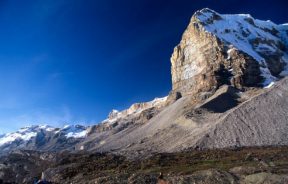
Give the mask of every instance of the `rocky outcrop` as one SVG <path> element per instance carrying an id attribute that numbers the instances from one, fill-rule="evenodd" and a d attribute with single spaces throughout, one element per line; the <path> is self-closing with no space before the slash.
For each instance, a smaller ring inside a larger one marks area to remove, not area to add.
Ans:
<path id="1" fill-rule="evenodd" d="M 35 126 L 23 128 L 16 132 L 0 136 L 0 154 L 14 150 L 18 150 L 11 154 L 0 158 L 0 183 L 3 181 L 23 183 L 31 183 L 31 173 L 38 175 L 43 169 L 48 179 L 56 183 L 81 183 L 85 182 L 98 183 L 157 183 L 165 182 L 172 183 L 257 183 L 258 181 L 272 183 L 284 183 L 288 181 L 287 175 L 288 115 L 288 77 L 280 79 L 288 74 L 287 57 L 288 39 L 287 32 L 287 25 L 277 25 L 271 22 L 254 19 L 249 15 L 222 15 L 208 9 L 204 9 L 194 14 L 188 27 L 184 33 L 180 44 L 175 48 L 171 59 L 173 88 L 168 97 L 157 98 L 153 101 L 133 104 L 130 108 L 122 111 L 112 110 L 107 119 L 98 124 L 88 127 L 78 126 L 66 126 L 62 129 L 45 126 Z M 166 176 L 153 171 L 169 172 Z M 30 150 L 45 151 L 44 155 Z M 197 154 L 187 159 L 188 154 Z M 18 151 L 25 148 L 31 151 Z M 51 155 L 48 151 L 57 151 Z M 32 166 L 36 163 L 37 167 Z M 262 153 L 267 155 L 263 157 Z"/>
<path id="2" fill-rule="evenodd" d="M 262 183 L 277 184 L 288 183 L 288 173 L 287 166 L 288 160 L 287 153 L 288 147 L 267 147 L 265 148 L 243 148 L 236 151 L 227 149 L 221 150 L 210 150 L 170 153 L 166 153 L 156 154 L 151 157 L 138 160 L 130 160 L 122 156 L 106 153 L 86 153 L 88 152 L 72 153 L 65 152 L 59 153 L 44 153 L 32 151 L 18 151 L 4 157 L 0 157 L 0 183 L 19 183 L 28 184 L 35 183 L 35 178 L 40 179 L 40 176 L 53 183 L 70 184 L 70 183 L 77 184 L 88 183 L 86 184 L 104 183 L 151 184 L 160 184 L 165 183 L 174 184 L 185 183 L 218 184 L 257 184 Z"/>
<path id="3" fill-rule="evenodd" d="M 59 129 L 37 126 L 28 128 L 9 134 L 0 137 L 0 154 L 12 150 L 23 149 L 47 151 L 60 151 L 64 150 L 79 151 L 115 152 L 133 157 L 140 157 L 156 152 L 172 152 L 190 148 L 219 148 L 247 146 L 288 145 L 287 126 L 287 99 L 288 79 L 283 79 L 268 90 L 260 87 L 270 84 L 288 74 L 287 65 L 287 25 L 277 25 L 268 21 L 261 21 L 253 18 L 249 15 L 222 15 L 209 9 L 204 9 L 194 14 L 189 25 L 184 33 L 180 44 L 175 48 L 171 59 L 172 65 L 172 76 L 173 88 L 168 97 L 158 98 L 149 102 L 137 103 L 122 111 L 112 110 L 107 119 L 98 124 L 89 127 L 75 126 L 69 126 Z M 273 111 L 267 109 L 273 107 Z"/>
<path id="4" fill-rule="evenodd" d="M 160 109 L 162 109 L 167 103 L 167 97 L 162 97 L 164 98 L 156 98 L 153 100 L 148 102 L 138 103 L 133 104 L 127 109 L 120 111 L 114 109 L 109 113 L 108 118 L 101 122 L 100 124 L 92 126 L 88 128 L 88 135 L 90 135 L 94 133 L 99 133 L 107 131 L 114 129 L 125 129 L 130 124 L 134 124 L 140 122 L 140 123 L 144 123 L 150 119 L 158 113 Z"/>
<path id="5" fill-rule="evenodd" d="M 118 119 L 128 117 L 126 116 L 138 114 L 145 110 L 152 108 L 156 108 L 159 109 L 165 106 L 166 104 L 167 97 L 162 97 L 164 98 L 156 98 L 153 100 L 148 102 L 138 103 L 132 104 L 129 108 L 124 110 L 120 112 L 117 110 L 112 110 L 109 114 L 108 119 L 104 120 L 103 123 L 108 122 L 113 122 Z"/>
<path id="6" fill-rule="evenodd" d="M 179 92 L 183 95 L 191 94 L 196 95 L 201 94 L 201 92 L 213 92 L 220 86 L 224 84 L 231 85 L 239 89 L 250 87 L 256 87 L 268 85 L 269 83 L 286 74 L 287 63 L 288 59 L 287 35 L 288 25 L 277 25 L 269 21 L 261 21 L 253 18 L 249 15 L 222 15 L 210 9 L 204 9 L 197 12 L 193 15 L 189 24 L 182 37 L 180 44 L 176 46 L 172 55 L 171 60 L 172 67 L 171 68 L 173 89 L 171 94 Z"/>

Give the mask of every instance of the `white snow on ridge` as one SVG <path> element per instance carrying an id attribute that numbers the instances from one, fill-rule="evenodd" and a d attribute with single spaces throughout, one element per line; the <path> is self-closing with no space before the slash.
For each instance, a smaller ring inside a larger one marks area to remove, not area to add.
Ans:
<path id="1" fill-rule="evenodd" d="M 32 138 L 36 136 L 39 131 L 44 130 L 48 131 L 52 131 L 55 129 L 47 125 L 33 125 L 31 126 L 24 127 L 13 133 L 10 133 L 2 135 L 2 137 L 0 137 L 0 146 L 11 143 L 17 140 L 20 140 L 26 142 L 30 140 Z"/>
<path id="2" fill-rule="evenodd" d="M 13 142 L 17 140 L 29 141 L 31 138 L 36 136 L 38 134 L 35 132 L 28 132 L 24 134 L 23 134 L 16 132 L 14 133 L 9 133 L 5 135 L 1 138 L 0 139 L 0 146 Z"/>
<path id="3" fill-rule="evenodd" d="M 168 97 L 168 96 L 160 98 L 155 98 L 155 99 L 149 102 L 146 103 L 150 104 L 151 108 L 152 107 L 163 104 L 164 103 L 165 103 Z"/>
<path id="4" fill-rule="evenodd" d="M 272 35 L 267 33 L 260 29 L 257 30 L 253 27 L 246 21 L 244 19 L 251 16 L 243 15 L 220 15 L 223 19 L 215 21 L 211 24 L 205 25 L 206 30 L 214 34 L 219 38 L 228 43 L 233 45 L 234 46 L 238 49 L 243 51 L 250 55 L 255 59 L 258 61 L 265 60 L 256 52 L 255 52 L 248 40 L 254 39 L 260 36 L 271 39 L 277 42 L 277 38 Z M 243 37 L 243 36 L 239 30 L 243 30 L 247 31 L 248 37 L 248 39 Z"/>
<path id="5" fill-rule="evenodd" d="M 87 135 L 87 131 L 85 130 L 84 130 L 80 132 L 70 132 L 66 134 L 66 137 L 69 138 L 83 138 Z"/>
<path id="6" fill-rule="evenodd" d="M 48 125 L 40 125 L 39 128 L 42 129 L 46 129 L 44 130 L 51 132 L 49 131 L 54 131 L 55 129 L 55 128 Z"/>
<path id="7" fill-rule="evenodd" d="M 288 44 L 288 24 L 284 24 L 278 25 L 270 21 L 265 21 L 254 19 L 251 15 L 247 14 L 229 14 L 223 15 L 209 9 L 204 9 L 196 13 L 197 19 L 202 22 L 206 32 L 207 31 L 216 36 L 229 46 L 229 45 L 233 45 L 233 47 L 246 53 L 252 57 L 259 62 L 262 75 L 265 79 L 263 86 L 269 85 L 271 82 L 276 80 L 276 77 L 273 76 L 267 67 L 266 61 L 259 53 L 263 52 L 268 53 L 275 53 L 277 50 L 277 45 L 279 42 Z M 253 41 L 259 39 L 263 42 L 256 44 L 252 44 Z M 228 59 L 231 58 L 229 54 L 230 50 L 227 51 Z M 284 72 L 281 74 L 288 74 L 288 72 Z"/>
<path id="8" fill-rule="evenodd" d="M 136 103 L 130 106 L 129 108 L 122 111 L 115 110 L 115 109 L 110 113 L 108 118 L 103 121 L 102 122 L 102 123 L 106 123 L 110 124 L 115 122 L 116 121 L 121 118 L 125 118 L 127 116 L 140 113 L 145 110 L 149 108 L 156 107 L 160 107 L 165 104 L 166 101 L 168 96 L 160 98 L 156 98 L 153 100 L 148 102 L 140 103 Z"/>
<path id="9" fill-rule="evenodd" d="M 63 127 L 62 129 L 58 130 L 55 128 L 48 125 L 32 125 L 34 126 L 29 126 L 22 128 L 15 132 L 2 135 L 0 135 L 0 146 L 2 146 L 6 144 L 9 144 L 17 140 L 22 141 L 25 143 L 29 141 L 33 138 L 36 137 L 39 132 L 43 131 L 50 132 L 55 134 L 60 132 L 64 132 L 63 133 L 66 138 L 83 138 L 87 135 L 86 127 L 78 125 L 68 125 Z"/>
<path id="10" fill-rule="evenodd" d="M 66 138 L 84 138 L 87 134 L 87 132 L 86 127 L 79 125 L 65 125 L 60 131 L 65 133 Z"/>

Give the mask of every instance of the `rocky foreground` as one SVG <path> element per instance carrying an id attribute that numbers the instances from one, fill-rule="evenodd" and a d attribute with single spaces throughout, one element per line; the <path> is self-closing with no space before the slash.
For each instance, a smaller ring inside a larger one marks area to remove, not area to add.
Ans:
<path id="1" fill-rule="evenodd" d="M 35 177 L 38 179 L 43 171 L 47 180 L 52 182 L 62 184 L 67 183 L 129 183 L 142 184 L 165 183 L 175 184 L 182 183 L 224 184 L 234 183 L 235 184 L 272 183 L 283 184 L 288 182 L 288 147 L 273 147 L 251 148 L 211 150 L 188 150 L 183 152 L 173 153 L 159 153 L 151 157 L 138 160 L 130 160 L 122 156 L 109 153 L 60 153 L 46 153 L 27 151 L 21 151 L 13 152 L 8 156 L 0 158 L 0 174 L 1 178 L 0 183 L 32 183 Z"/>

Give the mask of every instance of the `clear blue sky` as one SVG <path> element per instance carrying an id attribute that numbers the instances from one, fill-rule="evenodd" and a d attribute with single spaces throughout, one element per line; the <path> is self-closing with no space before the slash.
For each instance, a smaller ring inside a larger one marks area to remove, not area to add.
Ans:
<path id="1" fill-rule="evenodd" d="M 56 126 L 61 126 L 66 123 L 81 123 L 86 124 L 97 123 L 105 118 L 111 109 L 124 109 L 136 102 L 151 100 L 155 97 L 166 96 L 171 88 L 170 69 L 170 57 L 174 47 L 180 41 L 181 35 L 188 23 L 193 13 L 198 9 L 208 7 L 222 13 L 249 13 L 253 16 L 260 19 L 270 19 L 278 23 L 288 22 L 287 5 L 286 1 L 268 0 L 192 0 L 129 0 L 46 0 L 0 0 L 0 125 L 0 133 L 10 131 L 26 125 L 44 123 Z"/>

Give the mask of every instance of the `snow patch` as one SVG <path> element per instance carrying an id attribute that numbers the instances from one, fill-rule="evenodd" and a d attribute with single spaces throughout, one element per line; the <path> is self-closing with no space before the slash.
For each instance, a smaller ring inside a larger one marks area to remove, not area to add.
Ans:
<path id="1" fill-rule="evenodd" d="M 164 105 L 168 97 L 168 96 L 160 98 L 156 98 L 153 100 L 148 102 L 140 103 L 136 103 L 132 105 L 127 109 L 122 111 L 114 110 L 113 109 L 111 113 L 109 113 L 109 117 L 103 121 L 102 122 L 102 123 L 106 123 L 109 125 L 113 123 L 122 118 L 124 118 L 131 115 L 140 113 L 145 110 L 154 107 L 160 107 Z"/>
<path id="2" fill-rule="evenodd" d="M 233 48 L 228 49 L 227 52 L 228 57 L 227 58 L 228 60 L 232 58 L 231 57 L 232 52 L 236 50 L 236 49 L 232 47 Z"/>
<path id="3" fill-rule="evenodd" d="M 86 136 L 87 135 L 87 131 L 85 129 L 84 131 L 78 132 L 70 132 L 66 134 L 66 137 L 69 138 L 82 138 Z"/>
<path id="4" fill-rule="evenodd" d="M 66 138 L 84 138 L 87 134 L 87 132 L 86 127 L 79 125 L 66 125 L 59 131 L 64 133 Z"/>
<path id="5" fill-rule="evenodd" d="M 28 141 L 32 138 L 36 136 L 38 134 L 35 132 L 27 132 L 23 133 L 19 132 L 14 132 L 16 133 L 9 133 L 5 135 L 1 138 L 0 139 L 0 146 L 11 143 L 17 140 Z"/>
<path id="6" fill-rule="evenodd" d="M 269 82 L 271 83 L 264 87 L 265 88 L 270 88 L 275 84 L 274 80 L 273 82 Z"/>
<path id="7" fill-rule="evenodd" d="M 203 9 L 195 14 L 198 20 L 207 32 L 211 33 L 217 37 L 229 46 L 231 45 L 237 49 L 242 51 L 254 58 L 257 62 L 258 61 L 261 67 L 260 69 L 265 80 L 263 84 L 265 86 L 276 80 L 277 78 L 273 76 L 267 67 L 267 64 L 265 60 L 259 53 L 263 52 L 268 53 L 275 53 L 277 50 L 277 45 L 279 42 L 288 44 L 288 40 L 287 31 L 288 29 L 287 24 L 277 25 L 269 20 L 265 21 L 254 19 L 251 15 L 247 14 L 239 14 L 233 15 L 229 14 L 223 15 L 208 9 Z M 227 51 L 228 59 L 232 58 L 230 54 L 233 50 L 233 47 Z M 287 75 L 288 74 L 287 70 L 280 74 L 283 75 Z M 213 19 L 215 15 L 222 18 Z M 255 42 L 258 44 L 253 44 Z"/>

